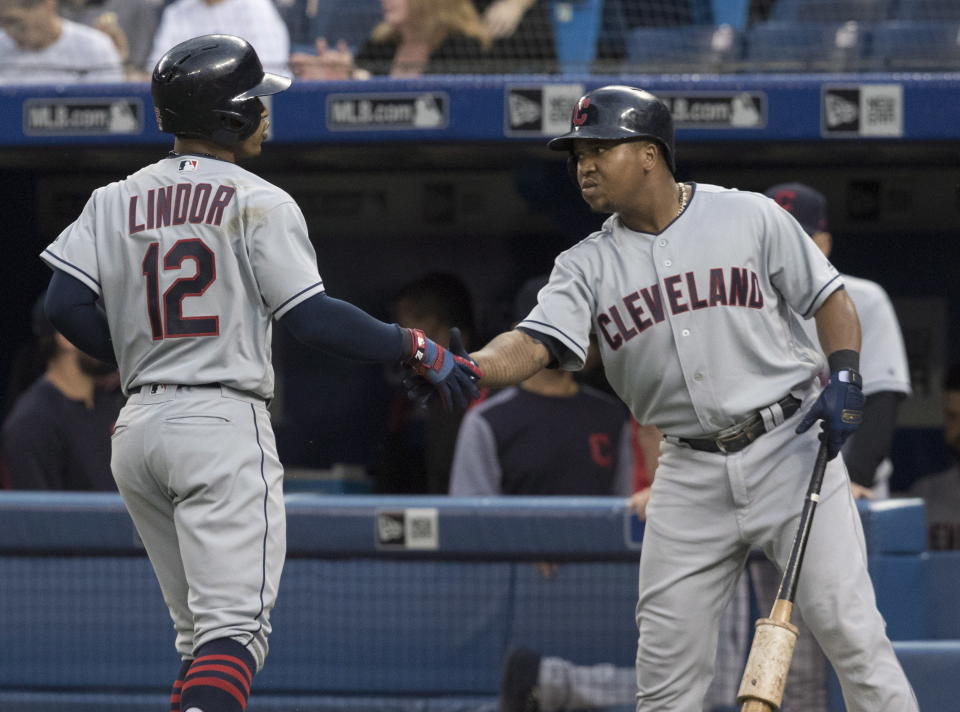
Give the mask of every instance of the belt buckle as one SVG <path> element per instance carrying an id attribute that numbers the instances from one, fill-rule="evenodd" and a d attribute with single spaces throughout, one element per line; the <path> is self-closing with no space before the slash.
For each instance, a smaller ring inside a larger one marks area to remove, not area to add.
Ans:
<path id="1" fill-rule="evenodd" d="M 726 444 L 738 438 L 743 434 L 743 430 L 741 428 L 738 432 L 717 438 L 714 441 L 719 450 L 725 454 L 729 453 Z"/>
<path id="2" fill-rule="evenodd" d="M 722 453 L 727 454 L 729 450 L 727 445 L 740 438 L 746 435 L 748 443 L 752 442 L 755 438 L 751 436 L 750 429 L 761 416 L 755 413 L 740 423 L 718 432 L 716 437 L 713 440 L 717 447 Z"/>

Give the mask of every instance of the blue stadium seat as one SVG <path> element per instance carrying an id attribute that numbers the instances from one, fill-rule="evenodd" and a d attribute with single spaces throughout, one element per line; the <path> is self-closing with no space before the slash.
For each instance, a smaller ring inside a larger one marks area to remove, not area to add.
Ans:
<path id="1" fill-rule="evenodd" d="M 748 31 L 745 40 L 745 61 L 749 68 L 764 71 L 846 71 L 860 68 L 865 50 L 865 30 L 859 23 L 851 21 L 840 23 L 803 23 L 780 21 L 772 21 L 756 25 Z"/>
<path id="2" fill-rule="evenodd" d="M 715 26 L 695 26 L 664 28 L 636 28 L 630 31 L 627 41 L 627 57 L 626 70 L 641 72 L 659 71 L 694 72 L 722 72 L 739 59 L 742 40 L 741 34 L 729 25 Z"/>
<path id="3" fill-rule="evenodd" d="M 877 70 L 900 71 L 926 70 L 931 71 L 960 71 L 960 22 L 925 22 L 891 21 L 878 24 L 873 28 L 870 55 L 870 67 Z"/>
<path id="4" fill-rule="evenodd" d="M 603 0 L 551 0 L 550 11 L 559 70 L 565 74 L 587 73 L 596 55 L 598 37 L 600 30 L 603 11 Z"/>
<path id="5" fill-rule="evenodd" d="M 850 20 L 863 21 L 877 21 L 889 19 L 893 0 L 776 0 L 770 14 L 770 20 L 778 22 L 828 22 L 837 23 Z"/>
<path id="6" fill-rule="evenodd" d="M 955 0 L 899 0 L 895 14 L 895 19 L 918 21 L 952 20 L 960 22 L 960 3 Z"/>

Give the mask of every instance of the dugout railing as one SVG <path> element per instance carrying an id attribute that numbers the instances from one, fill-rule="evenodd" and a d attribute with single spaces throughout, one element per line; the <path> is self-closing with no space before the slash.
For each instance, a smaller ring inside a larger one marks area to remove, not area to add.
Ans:
<path id="1" fill-rule="evenodd" d="M 502 658 L 511 645 L 520 643 L 585 664 L 604 662 L 631 666 L 635 648 L 636 567 L 642 543 L 642 525 L 626 511 L 623 500 L 610 498 L 477 498 L 344 496 L 288 494 L 289 555 L 273 620 L 272 652 L 257 682 L 250 712 L 365 710 L 369 712 L 494 712 Z M 177 670 L 172 628 L 150 567 L 118 495 L 4 493 L 0 502 L 0 709 L 20 712 L 105 711 L 145 712 L 163 708 L 167 682 Z M 902 658 L 927 709 L 949 710 L 939 703 L 960 698 L 957 680 L 936 672 L 960 659 L 955 606 L 960 560 L 926 552 L 925 518 L 919 499 L 866 504 L 861 510 L 879 603 L 895 640 Z M 548 573 L 538 562 L 557 564 Z"/>

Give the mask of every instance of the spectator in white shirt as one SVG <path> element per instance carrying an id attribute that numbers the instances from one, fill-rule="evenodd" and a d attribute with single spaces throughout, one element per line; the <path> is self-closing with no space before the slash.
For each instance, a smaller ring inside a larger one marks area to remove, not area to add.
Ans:
<path id="1" fill-rule="evenodd" d="M 158 29 L 153 41 L 149 64 L 151 69 L 164 53 L 177 44 L 193 37 L 208 34 L 228 34 L 242 37 L 256 49 L 266 71 L 291 77 L 288 65 L 290 50 L 289 32 L 272 0 L 176 0 L 164 9 Z"/>
<path id="2" fill-rule="evenodd" d="M 123 81 L 122 61 L 112 41 L 104 32 L 63 19 L 58 13 L 56 0 L 0 0 L 0 84 L 28 84 L 96 82 L 105 83 Z"/>

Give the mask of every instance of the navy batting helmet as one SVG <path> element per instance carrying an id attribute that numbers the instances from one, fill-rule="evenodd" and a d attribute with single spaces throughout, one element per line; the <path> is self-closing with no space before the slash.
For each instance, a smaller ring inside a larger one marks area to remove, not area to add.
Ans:
<path id="1" fill-rule="evenodd" d="M 206 139 L 225 146 L 231 146 L 251 136 L 259 126 L 262 108 L 259 97 L 273 94 L 289 88 L 291 79 L 265 72 L 254 48 L 243 39 L 229 35 L 205 35 L 182 42 L 165 53 L 155 67 L 152 77 L 152 93 L 158 124 L 161 131 L 185 137 Z"/>
<path id="2" fill-rule="evenodd" d="M 673 122 L 670 111 L 660 99 L 645 90 L 621 85 L 609 85 L 589 92 L 580 98 L 573 111 L 570 131 L 549 141 L 548 147 L 555 150 L 571 150 L 574 139 L 606 139 L 611 140 L 642 139 L 656 142 L 663 149 L 665 161 L 671 171 L 675 173 L 675 155 Z"/>

